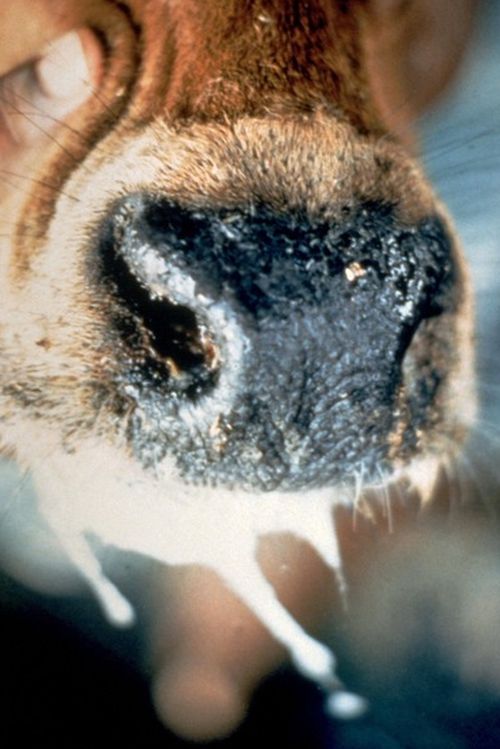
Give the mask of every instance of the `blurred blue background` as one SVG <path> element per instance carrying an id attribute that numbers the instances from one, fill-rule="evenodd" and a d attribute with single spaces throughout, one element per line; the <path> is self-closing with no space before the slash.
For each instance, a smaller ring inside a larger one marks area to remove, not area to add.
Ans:
<path id="1" fill-rule="evenodd" d="M 144 747 L 185 746 L 159 726 L 149 706 L 146 680 L 137 674 L 135 665 L 140 659 L 138 642 L 134 634 L 120 633 L 105 628 L 93 601 L 80 595 L 67 598 L 48 597 L 29 591 L 16 583 L 9 574 L 0 575 L 0 605 L 3 610 L 0 651 L 5 714 L 0 720 L 0 741 L 5 748 L 27 741 L 45 742 L 52 747 L 116 745 L 125 740 Z M 484 428 L 491 437 L 491 453 L 498 455 L 496 465 L 500 484 L 500 41 L 500 1 L 485 0 L 483 14 L 458 80 L 438 108 L 422 121 L 422 141 L 427 171 L 453 215 L 469 259 L 476 291 L 478 358 Z M 417 736 L 394 737 L 371 726 L 364 731 L 342 731 L 336 735 L 327 728 L 317 692 L 286 674 L 275 677 L 257 699 L 251 721 L 229 745 L 234 746 L 254 746 L 259 741 L 267 740 L 286 749 L 329 747 L 343 749 L 424 749 Z M 14 466 L 4 463 L 0 470 L 0 495 L 4 496 L 0 522 L 0 542 L 5 550 L 14 516 L 11 511 L 23 496 L 30 496 L 29 480 L 21 478 Z M 466 730 L 427 749 L 500 748 L 500 700 L 496 712 L 489 713 L 488 729 Z M 4 552 L 4 569 L 12 574 L 16 565 L 16 549 Z M 78 637 L 78 628 L 86 632 L 84 640 Z M 29 528 L 24 530 L 26 544 L 29 539 Z"/>

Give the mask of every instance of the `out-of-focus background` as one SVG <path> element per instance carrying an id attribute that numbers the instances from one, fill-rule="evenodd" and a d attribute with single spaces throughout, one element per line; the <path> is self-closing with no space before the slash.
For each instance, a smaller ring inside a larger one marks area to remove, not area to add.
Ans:
<path id="1" fill-rule="evenodd" d="M 440 194 L 451 211 L 459 230 L 471 268 L 476 293 L 477 317 L 478 365 L 484 407 L 483 416 L 500 430 L 500 189 L 500 5 L 499 0 L 483 0 L 483 14 L 460 77 L 439 108 L 423 120 L 423 144 L 427 169 Z"/>
<path id="2" fill-rule="evenodd" d="M 15 580 L 18 566 L 24 563 L 23 546 L 29 542 L 29 525 L 15 533 L 17 505 L 31 503 L 29 478 L 21 477 L 12 465 L 1 465 L 0 556 L 0 657 L 3 691 L 0 718 L 0 743 L 5 747 L 40 744 L 53 747 L 118 746 L 122 741 L 146 747 L 186 747 L 159 724 L 149 703 L 146 670 L 140 675 L 138 665 L 142 663 L 140 636 L 133 632 L 120 632 L 105 625 L 95 603 L 80 587 L 69 596 L 46 595 L 26 588 Z M 480 494 L 488 491 L 491 504 L 500 504 L 500 493 L 491 488 L 500 477 L 500 43 L 500 0 L 484 0 L 482 16 L 461 74 L 445 100 L 422 121 L 423 144 L 428 172 L 455 218 L 471 267 L 476 291 L 478 360 L 482 405 L 478 436 L 462 469 Z M 334 725 L 324 714 L 320 692 L 286 669 L 269 679 L 259 690 L 246 723 L 235 737 L 218 745 L 230 747 L 252 747 L 263 741 L 288 749 L 327 747 L 342 749 L 497 749 L 500 745 L 500 688 L 468 690 L 437 665 L 432 674 L 402 676 L 390 695 L 371 694 L 371 710 L 363 720 Z M 500 582 L 500 555 L 492 558 Z M 39 552 L 43 558 L 45 538 L 39 539 Z M 58 584 L 62 591 L 68 581 L 63 575 Z"/>

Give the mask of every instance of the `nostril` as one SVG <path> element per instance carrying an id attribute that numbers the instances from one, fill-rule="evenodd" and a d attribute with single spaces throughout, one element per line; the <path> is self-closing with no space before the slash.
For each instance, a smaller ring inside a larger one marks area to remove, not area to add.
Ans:
<path id="1" fill-rule="evenodd" d="M 175 375 L 180 376 L 183 372 L 195 370 L 204 367 L 211 371 L 214 369 L 216 358 L 216 348 L 205 325 L 200 323 L 195 312 L 186 306 L 170 302 L 168 298 L 155 298 L 147 288 L 143 287 L 129 269 L 123 259 L 117 256 L 114 275 L 116 288 L 121 297 L 129 306 L 147 339 L 147 343 L 154 351 L 158 358 L 165 360 Z"/>
<path id="2" fill-rule="evenodd" d="M 118 199 L 100 229 L 100 265 L 91 281 L 106 281 L 105 314 L 111 309 L 115 386 L 132 401 L 129 440 L 147 466 L 168 454 L 174 455 L 182 475 L 191 482 L 235 484 L 262 488 L 318 486 L 359 470 L 370 470 L 386 459 L 397 413 L 412 413 L 412 424 L 430 424 L 441 388 L 443 342 L 449 315 L 455 315 L 459 298 L 453 246 L 443 221 L 434 215 L 415 225 L 403 225 L 389 205 L 365 204 L 341 220 L 313 218 L 298 212 L 279 213 L 262 204 L 230 208 L 190 207 L 140 192 Z M 413 427 L 405 443 L 408 452 L 416 445 L 417 437 Z M 116 347 L 118 330 L 123 344 Z"/>
<path id="3" fill-rule="evenodd" d="M 219 350 L 215 337 L 202 310 L 195 310 L 196 302 L 194 296 L 191 304 L 180 303 L 175 298 L 175 293 L 168 294 L 168 288 L 160 289 L 158 284 L 147 278 L 152 263 L 151 256 L 144 253 L 139 258 L 116 224 L 107 227 L 101 242 L 101 268 L 107 288 L 113 298 L 114 322 L 129 356 L 156 380 L 160 378 L 169 384 L 170 389 L 194 398 L 204 393 L 216 384 L 219 366 Z M 184 287 L 190 283 L 187 275 L 184 279 Z"/>

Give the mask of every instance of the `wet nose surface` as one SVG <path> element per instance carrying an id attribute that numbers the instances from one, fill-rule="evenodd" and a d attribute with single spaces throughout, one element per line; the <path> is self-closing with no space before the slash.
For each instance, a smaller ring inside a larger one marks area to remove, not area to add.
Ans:
<path id="1" fill-rule="evenodd" d="M 264 206 L 238 210 L 191 210 L 146 196 L 129 196 L 116 205 L 106 225 L 101 245 L 104 273 L 121 303 L 121 321 L 133 331 L 126 377 L 128 393 L 140 403 L 142 415 L 136 419 L 133 441 L 143 460 L 152 459 L 151 448 L 142 437 L 145 417 L 157 437 L 153 450 L 167 452 L 172 441 L 180 470 L 187 480 L 244 484 L 265 489 L 321 485 L 385 462 L 401 377 L 403 356 L 422 322 L 454 308 L 455 269 L 451 244 L 441 220 L 433 216 L 413 226 L 401 225 L 390 206 L 370 203 L 344 210 L 341 221 L 312 220 L 304 215 L 276 214 Z"/>

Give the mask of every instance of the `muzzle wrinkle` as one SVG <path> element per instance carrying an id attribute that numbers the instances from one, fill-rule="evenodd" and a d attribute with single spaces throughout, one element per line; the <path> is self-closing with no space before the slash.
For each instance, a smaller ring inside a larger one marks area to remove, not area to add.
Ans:
<path id="1" fill-rule="evenodd" d="M 362 470 L 370 476 L 389 469 L 390 433 L 399 410 L 404 356 L 421 324 L 454 308 L 454 259 L 446 228 L 436 215 L 413 225 L 403 225 L 390 205 L 367 203 L 340 212 L 343 219 L 312 218 L 300 210 L 283 214 L 254 203 L 240 209 L 191 209 L 166 199 L 140 193 L 122 198 L 111 210 L 101 230 L 100 257 L 103 278 L 113 298 L 119 297 L 121 314 L 139 329 L 121 366 L 121 379 L 138 407 L 128 434 L 135 451 L 145 464 L 174 453 L 181 474 L 188 482 L 237 485 L 266 490 L 333 485 Z M 416 439 L 409 425 L 406 443 L 409 452 L 415 447 Z M 412 400 L 424 413 L 427 405 L 422 395 Z M 204 411 L 210 412 L 211 420 L 200 418 Z"/>

